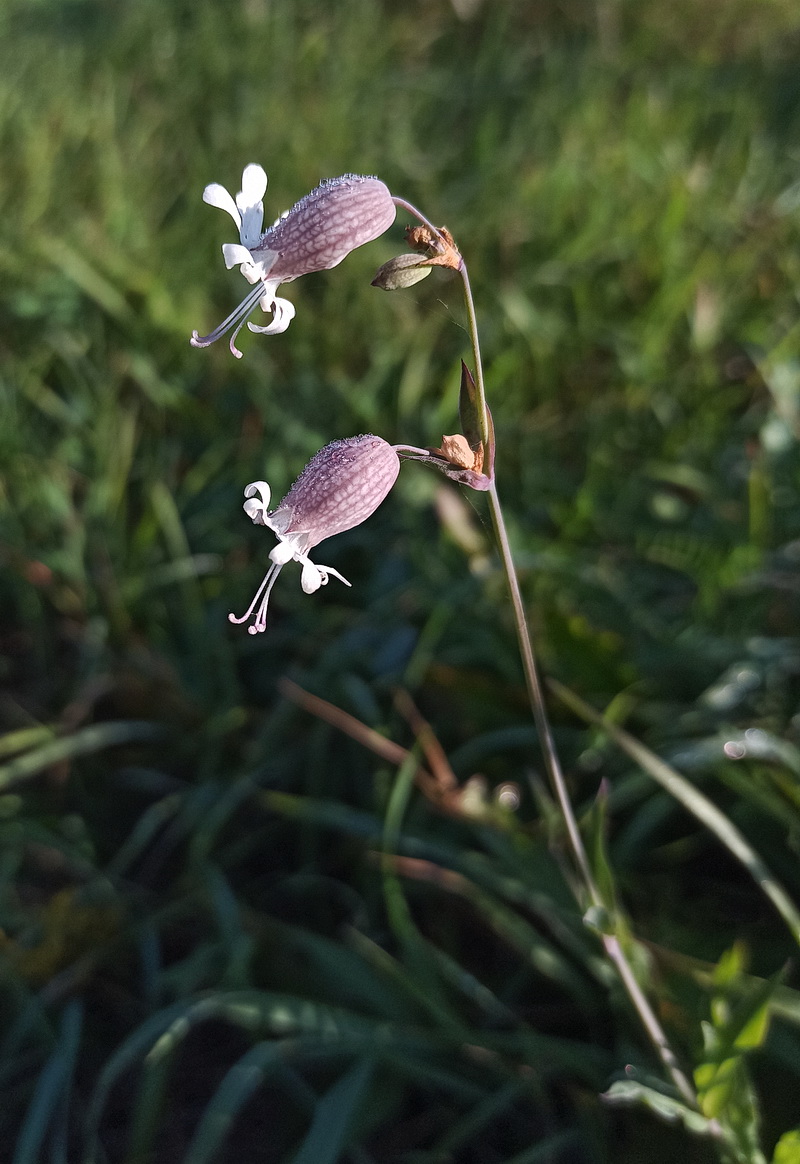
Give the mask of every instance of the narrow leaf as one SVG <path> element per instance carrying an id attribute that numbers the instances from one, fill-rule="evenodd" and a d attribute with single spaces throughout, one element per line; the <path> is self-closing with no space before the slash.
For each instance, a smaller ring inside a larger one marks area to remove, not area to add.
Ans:
<path id="1" fill-rule="evenodd" d="M 796 941 L 800 944 L 800 911 L 759 855 L 729 818 L 707 797 L 688 780 L 643 744 L 598 712 L 576 694 L 555 680 L 549 680 L 549 685 L 556 695 L 581 718 L 603 728 L 613 741 L 653 779 L 711 832 L 715 835 L 747 871 L 784 920 Z"/>
<path id="2" fill-rule="evenodd" d="M 83 1012 L 79 1002 L 70 1002 L 64 1010 L 58 1042 L 39 1077 L 37 1085 L 25 1116 L 13 1158 L 13 1164 L 38 1164 L 41 1157 L 41 1149 L 49 1127 L 59 1104 L 69 1092 L 81 1033 Z"/>
<path id="3" fill-rule="evenodd" d="M 310 1129 L 292 1164 L 337 1164 L 346 1145 L 349 1130 L 370 1083 L 374 1069 L 374 1063 L 369 1059 L 364 1059 L 344 1075 L 317 1104 Z"/>
<path id="4" fill-rule="evenodd" d="M 481 447 L 481 441 L 479 415 L 477 404 L 477 392 L 474 379 L 465 362 L 461 360 L 461 379 L 459 397 L 459 414 L 462 432 L 468 442 L 471 449 L 475 451 Z"/>
<path id="5" fill-rule="evenodd" d="M 679 1100 L 633 1080 L 621 1080 L 614 1083 L 602 1097 L 609 1102 L 619 1104 L 644 1106 L 665 1121 L 672 1123 L 679 1122 L 690 1132 L 703 1135 L 716 1136 L 716 1127 L 702 1115 Z"/>

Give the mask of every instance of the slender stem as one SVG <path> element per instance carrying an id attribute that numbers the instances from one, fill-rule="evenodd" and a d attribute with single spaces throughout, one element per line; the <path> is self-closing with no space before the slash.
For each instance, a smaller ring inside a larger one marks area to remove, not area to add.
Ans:
<path id="1" fill-rule="evenodd" d="M 528 694 L 546 769 L 561 810 L 573 856 L 593 906 L 603 907 L 605 903 L 593 875 L 572 805 L 550 725 L 519 584 L 495 480 L 487 492 L 496 539 L 508 585 Z M 617 937 L 612 934 L 600 934 L 607 955 L 614 965 L 646 1032 L 678 1091 L 689 1105 L 696 1107 L 697 1101 L 694 1089 L 680 1066 L 650 1002 L 639 985 L 629 961 Z M 489 435 L 489 422 L 486 403 L 485 387 L 475 309 L 466 265 L 462 259 L 460 272 L 463 283 L 475 369 L 475 379 L 481 437 L 485 445 Z"/>
<path id="2" fill-rule="evenodd" d="M 509 590 L 528 694 L 548 776 L 560 807 L 573 857 L 593 906 L 607 908 L 593 875 L 572 805 L 550 725 L 519 584 L 498 492 L 493 478 L 488 494 L 491 515 L 498 547 Z M 697 1108 L 697 1098 L 691 1083 L 682 1070 L 652 1007 L 636 978 L 630 963 L 617 937 L 612 934 L 600 934 L 607 957 L 614 965 L 647 1034 L 679 1093 L 690 1106 Z M 466 265 L 462 257 L 459 270 L 463 283 L 470 338 L 473 351 L 480 435 L 485 448 L 489 442 L 490 429 L 475 307 Z M 437 236 L 441 233 L 412 204 L 395 197 L 394 202 L 411 213 Z"/>
<path id="3" fill-rule="evenodd" d="M 419 210 L 406 200 L 398 197 L 393 197 L 392 201 L 399 207 L 406 210 L 414 216 L 436 236 L 441 238 L 441 234 L 438 228 L 433 225 Z"/>
<path id="4" fill-rule="evenodd" d="M 574 858 L 588 891 L 593 905 L 602 905 L 601 896 L 593 877 L 586 852 L 574 813 L 549 722 L 518 579 L 495 481 L 493 480 L 488 493 L 491 514 L 498 546 L 509 589 L 527 688 L 547 772 L 562 813 Z M 488 439 L 489 426 L 485 394 L 485 387 L 475 309 L 466 265 L 462 258 L 461 275 L 463 282 L 475 368 L 475 379 L 481 435 L 484 442 Z"/>
<path id="5" fill-rule="evenodd" d="M 595 882 L 571 803 L 545 706 L 543 691 L 536 664 L 517 574 L 514 565 L 501 505 L 494 480 L 488 492 L 489 505 L 496 538 L 509 589 L 527 689 L 546 769 L 559 804 L 566 827 L 571 849 L 593 905 L 602 905 L 601 896 Z"/>
<path id="6" fill-rule="evenodd" d="M 651 1041 L 680 1094 L 690 1107 L 697 1108 L 698 1104 L 697 1096 L 691 1083 L 681 1068 L 663 1029 L 638 981 L 617 937 L 611 934 L 602 935 L 603 945 L 607 955 L 614 964 L 631 1001 Z"/>

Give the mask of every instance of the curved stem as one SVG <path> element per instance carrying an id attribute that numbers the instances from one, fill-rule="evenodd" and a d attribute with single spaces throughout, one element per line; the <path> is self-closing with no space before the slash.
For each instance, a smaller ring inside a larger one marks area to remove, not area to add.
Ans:
<path id="1" fill-rule="evenodd" d="M 397 197 L 393 197 L 392 201 L 399 207 L 406 210 L 414 216 L 436 236 L 441 237 L 439 229 L 432 224 L 415 206 L 404 199 Z"/>
<path id="2" fill-rule="evenodd" d="M 488 491 L 491 516 L 500 555 L 509 590 L 528 695 L 546 769 L 564 820 L 572 853 L 588 892 L 592 905 L 602 905 L 601 896 L 594 879 L 571 803 L 545 706 L 543 691 L 533 650 L 518 579 L 511 552 L 504 517 L 494 481 Z"/>
<path id="3" fill-rule="evenodd" d="M 531 708 L 548 776 L 560 808 L 573 857 L 592 905 L 607 908 L 593 874 L 572 805 L 548 717 L 523 601 L 495 479 L 487 493 L 497 543 L 509 590 L 520 652 Z M 622 945 L 614 934 L 601 933 L 601 938 L 606 954 L 612 962 L 649 1038 L 682 1098 L 693 1107 L 697 1107 L 697 1098 L 691 1083 L 681 1068 L 649 1000 L 640 986 Z M 475 379 L 481 437 L 485 444 L 488 439 L 489 429 L 484 380 L 475 310 L 466 264 L 462 258 L 460 272 L 463 283 L 475 369 Z"/>
<path id="4" fill-rule="evenodd" d="M 496 540 L 508 586 L 529 700 L 548 776 L 560 808 L 573 858 L 585 886 L 591 905 L 606 909 L 611 913 L 594 878 L 572 805 L 550 725 L 519 584 L 498 493 L 494 478 L 488 492 L 490 509 Z M 638 983 L 628 958 L 616 934 L 601 933 L 600 937 L 607 956 L 613 964 L 649 1038 L 677 1090 L 687 1104 L 697 1108 L 697 1097 L 690 1081 L 682 1070 L 648 998 Z M 488 445 L 490 429 L 476 315 L 467 268 L 462 256 L 459 271 L 463 284 L 473 358 L 480 434 L 484 447 Z M 409 211 L 436 236 L 442 237 L 438 229 L 411 204 L 401 198 L 393 198 L 395 204 Z"/>

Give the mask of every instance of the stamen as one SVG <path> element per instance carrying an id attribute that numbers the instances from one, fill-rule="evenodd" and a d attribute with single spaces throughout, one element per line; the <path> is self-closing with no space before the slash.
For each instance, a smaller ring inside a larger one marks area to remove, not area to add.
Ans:
<path id="1" fill-rule="evenodd" d="M 245 298 L 224 321 L 207 336 L 200 337 L 197 330 L 193 331 L 190 342 L 194 347 L 203 348 L 211 345 L 234 327 L 236 328 L 230 342 L 230 350 L 237 358 L 241 358 L 242 353 L 234 346 L 234 342 L 245 321 L 258 304 L 265 292 L 265 285 L 260 281 Z"/>
<path id="2" fill-rule="evenodd" d="M 254 625 L 248 628 L 249 633 L 254 634 L 266 629 L 266 617 L 268 601 L 272 587 L 282 567 L 282 564 L 273 564 L 263 579 L 247 611 L 243 616 L 237 617 L 229 612 L 228 621 L 238 625 L 248 621 L 252 616 L 257 604 L 262 600 L 256 618 Z"/>

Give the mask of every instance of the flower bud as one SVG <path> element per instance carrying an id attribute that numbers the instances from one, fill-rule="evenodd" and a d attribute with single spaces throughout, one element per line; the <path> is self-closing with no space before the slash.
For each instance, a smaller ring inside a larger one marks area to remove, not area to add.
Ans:
<path id="1" fill-rule="evenodd" d="M 372 286 L 389 291 L 408 288 L 414 285 L 430 275 L 432 268 L 428 260 L 415 254 L 404 253 L 389 260 L 379 268 L 372 282 Z"/>

